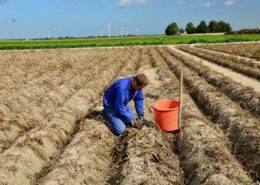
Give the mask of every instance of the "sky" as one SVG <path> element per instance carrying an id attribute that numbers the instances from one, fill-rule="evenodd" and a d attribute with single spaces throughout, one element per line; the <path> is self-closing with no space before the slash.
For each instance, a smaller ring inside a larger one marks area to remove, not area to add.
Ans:
<path id="1" fill-rule="evenodd" d="M 17 39 L 52 37 L 63 37 L 67 36 L 74 37 L 81 37 L 107 35 L 109 34 L 109 26 L 111 35 L 132 34 L 144 35 L 157 34 L 164 34 L 166 26 L 172 22 L 176 22 L 180 28 L 185 28 L 187 23 L 191 21 L 196 26 L 204 19 L 207 23 L 212 20 L 229 22 L 234 30 L 249 28 L 256 28 L 260 27 L 260 0 L 0 0 L 0 39 Z"/>

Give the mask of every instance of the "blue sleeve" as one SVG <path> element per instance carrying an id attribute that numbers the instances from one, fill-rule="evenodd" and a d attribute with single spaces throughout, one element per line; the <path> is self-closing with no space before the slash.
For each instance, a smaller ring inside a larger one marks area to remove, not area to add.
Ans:
<path id="1" fill-rule="evenodd" d="M 115 105 L 114 105 L 116 112 L 120 115 L 122 120 L 126 123 L 127 123 L 131 122 L 133 118 L 134 118 L 132 114 L 126 110 L 126 106 L 124 104 L 125 94 L 124 90 L 120 87 L 117 87 L 115 91 Z"/>
<path id="2" fill-rule="evenodd" d="M 144 116 L 143 103 L 144 100 L 143 93 L 140 89 L 134 99 L 135 104 L 135 108 L 138 116 L 142 116 L 142 117 Z"/>

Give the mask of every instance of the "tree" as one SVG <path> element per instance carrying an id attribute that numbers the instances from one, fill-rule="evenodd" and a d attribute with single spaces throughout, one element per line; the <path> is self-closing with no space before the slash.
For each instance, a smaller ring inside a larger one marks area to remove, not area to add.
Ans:
<path id="1" fill-rule="evenodd" d="M 231 32 L 232 30 L 232 29 L 229 23 L 225 23 L 224 21 L 219 21 L 218 25 L 219 23 L 219 28 L 220 32 Z"/>
<path id="2" fill-rule="evenodd" d="M 208 26 L 210 34 L 211 33 L 221 32 L 219 27 L 219 23 L 216 21 L 213 20 L 209 22 L 209 26 Z"/>
<path id="3" fill-rule="evenodd" d="M 190 22 L 186 25 L 186 29 L 185 29 L 188 34 L 191 34 L 196 33 L 196 29 L 192 22 Z"/>
<path id="4" fill-rule="evenodd" d="M 208 33 L 209 31 L 208 32 L 208 27 L 205 21 L 203 19 L 197 27 L 196 30 L 197 33 Z"/>
<path id="5" fill-rule="evenodd" d="M 174 23 L 169 24 L 166 29 L 165 32 L 166 35 L 175 35 L 179 32 L 179 28 L 177 24 L 178 23 L 172 22 Z"/>
<path id="6" fill-rule="evenodd" d="M 225 30 L 225 32 L 231 32 L 232 31 L 232 27 L 231 27 L 230 23 L 226 23 Z"/>
<path id="7" fill-rule="evenodd" d="M 179 31 L 180 33 L 184 33 L 186 31 L 182 28 L 180 28 Z"/>

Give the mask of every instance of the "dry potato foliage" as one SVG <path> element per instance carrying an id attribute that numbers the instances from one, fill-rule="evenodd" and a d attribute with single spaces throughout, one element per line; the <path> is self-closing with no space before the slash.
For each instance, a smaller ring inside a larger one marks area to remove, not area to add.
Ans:
<path id="1" fill-rule="evenodd" d="M 215 63 L 224 67 L 227 67 L 235 71 L 242 73 L 246 75 L 257 79 L 260 80 L 260 65 L 254 62 L 235 57 L 229 56 L 228 56 L 221 54 L 214 53 L 208 50 L 203 50 L 199 48 L 187 46 L 180 46 L 178 48 L 184 51 L 192 54 L 197 56 Z"/>
<path id="2" fill-rule="evenodd" d="M 260 94 L 257 92 L 255 92 L 253 87 L 247 86 L 248 87 L 241 85 L 242 84 L 234 81 L 222 74 L 212 70 L 189 57 L 182 55 L 181 53 L 175 52 L 169 48 L 165 48 L 167 52 L 168 52 L 174 57 L 182 62 L 188 67 L 193 70 L 197 72 L 199 76 L 203 77 L 208 83 L 218 88 L 228 96 L 234 101 L 238 102 L 241 107 L 250 111 L 260 116 Z"/>
<path id="3" fill-rule="evenodd" d="M 172 184 L 220 184 L 254 184 L 253 181 L 257 182 L 259 167 L 259 126 L 256 117 L 250 113 L 242 111 L 239 103 L 244 103 L 244 109 L 255 112 L 254 106 L 259 105 L 252 101 L 255 96 L 251 89 L 240 88 L 234 83 L 225 77 L 217 74 L 202 66 L 195 66 L 175 53 L 160 47 L 126 47 L 120 48 L 85 49 L 67 49 L 12 52 L 8 51 L 3 52 L 3 59 L 0 63 L 0 69 L 4 80 L 0 82 L 0 128 L 0 184 L 30 185 L 35 184 L 49 185 L 78 184 Z M 144 89 L 145 99 L 145 119 L 140 129 L 128 128 L 126 134 L 120 137 L 115 137 L 102 116 L 102 109 L 95 111 L 97 106 L 101 104 L 103 92 L 115 79 L 135 74 L 143 71 L 149 78 L 149 85 Z M 154 122 L 151 104 L 158 100 L 178 97 L 179 82 L 178 78 L 181 70 L 185 71 L 185 90 L 183 94 L 184 104 L 182 116 L 183 134 L 162 132 Z M 238 103 L 230 100 L 237 95 Z M 232 91 L 227 98 L 228 91 Z M 246 100 L 246 96 L 253 97 Z"/>
<path id="4" fill-rule="evenodd" d="M 241 43 L 237 44 L 217 44 L 203 45 L 199 45 L 196 47 L 208 49 L 216 51 L 223 52 L 239 56 L 243 56 L 251 58 L 258 60 L 260 60 L 260 43 Z"/>

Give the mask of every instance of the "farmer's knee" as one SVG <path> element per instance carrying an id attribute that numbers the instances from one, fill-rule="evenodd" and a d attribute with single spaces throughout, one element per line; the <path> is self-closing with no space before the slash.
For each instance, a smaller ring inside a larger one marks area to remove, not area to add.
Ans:
<path id="1" fill-rule="evenodd" d="M 124 134 L 124 133 L 126 129 L 126 125 L 124 123 L 122 124 L 123 123 L 112 126 L 113 131 L 118 135 L 120 135 Z"/>
<path id="2" fill-rule="evenodd" d="M 104 112 L 105 118 L 105 120 L 109 123 L 110 127 L 110 128 L 113 132 L 114 133 L 117 135 L 121 135 L 125 132 L 126 128 L 126 126 L 122 120 L 118 117 L 117 116 L 117 115 L 113 113 L 115 112 L 109 111 L 111 112 Z"/>

